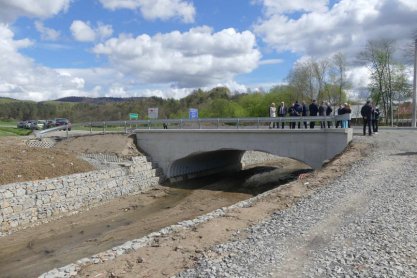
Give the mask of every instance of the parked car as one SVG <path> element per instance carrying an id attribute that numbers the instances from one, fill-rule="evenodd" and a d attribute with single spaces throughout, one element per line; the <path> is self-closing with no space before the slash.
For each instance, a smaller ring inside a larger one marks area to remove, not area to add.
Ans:
<path id="1" fill-rule="evenodd" d="M 46 121 L 44 120 L 38 120 L 34 122 L 32 126 L 32 130 L 33 129 L 39 130 L 44 129 L 44 128 Z"/>
<path id="2" fill-rule="evenodd" d="M 46 122 L 44 128 L 47 129 L 54 127 L 55 127 L 55 120 L 46 120 Z"/>
<path id="3" fill-rule="evenodd" d="M 17 128 L 25 128 L 27 123 L 27 121 L 21 121 L 17 123 Z"/>
<path id="4" fill-rule="evenodd" d="M 26 120 L 25 128 L 28 129 L 32 129 L 33 125 L 36 121 L 34 120 L 28 120 L 27 122 Z"/>
<path id="5" fill-rule="evenodd" d="M 56 118 L 55 121 L 55 126 L 64 126 L 66 125 L 68 127 L 68 131 L 71 131 L 72 124 L 71 123 L 68 119 L 64 118 Z"/>

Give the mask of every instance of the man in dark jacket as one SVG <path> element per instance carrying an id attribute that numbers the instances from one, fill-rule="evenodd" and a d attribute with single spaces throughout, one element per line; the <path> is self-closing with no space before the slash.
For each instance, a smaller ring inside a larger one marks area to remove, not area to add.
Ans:
<path id="1" fill-rule="evenodd" d="M 319 112 L 319 116 L 324 116 L 326 115 L 327 107 L 325 102 L 323 101 L 322 101 L 318 111 Z M 320 123 L 320 127 L 322 128 L 326 128 L 326 124 L 325 121 L 321 121 Z"/>
<path id="2" fill-rule="evenodd" d="M 281 102 L 281 104 L 278 109 L 278 117 L 285 117 L 287 113 L 287 107 L 286 107 L 284 102 Z M 284 121 L 282 121 L 282 129 L 284 129 Z M 278 126 L 277 126 L 278 128 L 280 127 Z"/>
<path id="3" fill-rule="evenodd" d="M 362 106 L 361 110 L 361 114 L 363 118 L 363 134 L 365 137 L 366 133 L 366 126 L 368 126 L 368 133 L 370 137 L 372 134 L 371 126 L 372 116 L 372 107 L 371 102 L 369 99 L 364 106 Z"/>
<path id="4" fill-rule="evenodd" d="M 326 107 L 327 105 L 326 112 L 326 116 L 330 116 L 333 111 L 330 104 L 326 102 Z M 331 121 L 326 122 L 328 123 L 328 128 L 332 127 L 331 126 Z"/>
<path id="5" fill-rule="evenodd" d="M 304 101 L 302 101 L 302 116 L 304 117 L 308 116 L 307 115 L 308 110 L 306 105 Z M 305 121 L 302 123 L 304 124 L 304 128 L 307 129 L 307 122 Z"/>
<path id="6" fill-rule="evenodd" d="M 344 106 L 341 104 L 340 104 L 337 110 L 337 115 L 340 116 L 338 115 L 343 115 L 344 113 Z M 337 121 L 336 122 L 336 128 L 340 127 L 339 126 L 339 124 L 342 128 L 342 122 L 343 121 L 339 120 Z"/>
<path id="7" fill-rule="evenodd" d="M 377 134 L 378 132 L 378 125 L 380 114 L 379 108 L 377 105 L 373 110 L 372 125 L 374 134 Z"/>
<path id="8" fill-rule="evenodd" d="M 315 98 L 309 106 L 309 115 L 312 116 L 317 116 L 318 114 L 319 108 L 317 104 Z M 310 128 L 313 129 L 315 125 L 315 121 L 310 121 Z"/>
<path id="9" fill-rule="evenodd" d="M 303 109 L 302 105 L 297 102 L 299 101 L 296 101 L 294 105 L 294 107 L 295 111 L 294 116 L 299 117 L 303 116 L 302 115 Z M 298 122 L 298 129 L 300 129 L 300 124 L 301 124 L 299 120 Z"/>
<path id="10" fill-rule="evenodd" d="M 296 113 L 297 113 L 294 106 L 294 102 L 288 109 L 289 116 L 292 117 L 296 117 Z M 295 129 L 295 122 L 290 122 L 289 125 L 290 129 Z"/>

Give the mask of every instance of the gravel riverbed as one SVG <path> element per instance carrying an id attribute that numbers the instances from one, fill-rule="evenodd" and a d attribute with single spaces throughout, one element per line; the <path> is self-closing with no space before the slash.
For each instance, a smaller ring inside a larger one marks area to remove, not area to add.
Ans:
<path id="1" fill-rule="evenodd" d="M 203 254 L 203 259 L 198 262 L 195 267 L 178 274 L 177 277 L 417 277 L 417 130 L 381 130 L 380 134 L 371 137 L 355 136 L 354 140 L 369 142 L 375 147 L 371 155 L 353 164 L 351 169 L 328 185 L 321 188 L 312 195 L 299 201 L 296 205 L 275 213 L 260 223 L 245 230 L 247 236 L 243 237 L 238 231 L 230 242 L 215 246 Z"/>

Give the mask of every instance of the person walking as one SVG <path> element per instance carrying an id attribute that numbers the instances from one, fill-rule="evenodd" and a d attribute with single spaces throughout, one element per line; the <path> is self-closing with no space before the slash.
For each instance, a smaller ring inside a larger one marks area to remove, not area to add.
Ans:
<path id="1" fill-rule="evenodd" d="M 365 105 L 362 106 L 361 110 L 361 114 L 363 118 L 363 134 L 365 137 L 366 133 L 366 128 L 368 125 L 368 132 L 369 136 L 372 136 L 372 128 L 371 130 L 372 109 L 371 102 L 372 101 L 368 100 Z"/>
<path id="2" fill-rule="evenodd" d="M 317 104 L 315 99 L 313 99 L 311 104 L 309 106 L 309 114 L 310 116 L 314 116 L 314 117 L 318 115 L 319 108 Z M 315 121 L 310 121 L 310 128 L 313 129 L 314 129 L 315 125 Z"/>
<path id="3" fill-rule="evenodd" d="M 269 108 L 269 117 L 271 118 L 275 118 L 276 116 L 276 110 L 275 103 L 271 103 L 271 106 Z M 274 121 L 273 120 L 270 124 L 269 128 L 275 128 L 276 126 L 276 122 Z"/>
<path id="4" fill-rule="evenodd" d="M 380 114 L 379 107 L 377 106 L 373 109 L 372 126 L 374 134 L 378 134 L 378 125 Z"/>
<path id="5" fill-rule="evenodd" d="M 278 109 L 278 117 L 282 118 L 286 116 L 287 112 L 287 107 L 286 107 L 284 102 L 282 100 L 281 104 Z M 283 120 L 281 124 L 283 130 L 285 124 Z M 279 129 L 279 126 L 278 127 Z"/>

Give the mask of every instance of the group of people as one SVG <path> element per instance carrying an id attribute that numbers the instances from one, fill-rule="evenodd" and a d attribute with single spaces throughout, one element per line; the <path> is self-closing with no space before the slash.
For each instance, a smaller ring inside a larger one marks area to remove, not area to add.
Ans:
<path id="1" fill-rule="evenodd" d="M 280 106 L 276 107 L 274 102 L 269 106 L 269 116 L 273 118 L 276 117 L 286 117 L 287 115 L 291 117 L 308 116 L 330 116 L 333 110 L 329 104 L 323 101 L 319 106 L 314 99 L 308 108 L 304 101 L 300 103 L 296 100 L 288 109 L 284 102 L 281 102 Z M 373 106 L 370 100 L 368 100 L 365 105 L 362 106 L 361 110 L 361 114 L 363 118 L 363 134 L 366 135 L 366 129 L 368 129 L 368 135 L 377 134 L 378 132 L 378 124 L 380 116 L 380 112 L 378 106 Z M 337 115 L 351 114 L 352 112 L 351 108 L 348 103 L 340 104 L 337 110 Z M 336 121 L 336 128 L 340 127 L 343 128 L 351 128 L 350 116 L 345 118 L 347 119 Z M 279 123 L 275 122 L 270 122 L 270 128 L 279 128 Z M 297 123 L 293 121 L 289 123 L 289 129 L 295 129 Z M 315 127 L 316 121 L 310 121 L 309 126 L 312 130 Z M 320 128 L 326 128 L 326 122 L 320 121 Z M 284 128 L 285 124 L 284 121 L 281 121 L 281 128 Z M 307 128 L 307 121 L 303 121 L 304 128 Z M 327 127 L 330 128 L 331 124 L 331 120 L 327 122 Z M 298 121 L 298 128 L 301 128 L 301 121 Z"/>
<path id="2" fill-rule="evenodd" d="M 362 105 L 361 111 L 361 115 L 363 118 L 363 134 L 365 137 L 367 126 L 368 128 L 368 135 L 372 137 L 372 133 L 377 134 L 378 132 L 378 125 L 380 114 L 379 108 L 372 105 L 371 101 L 369 99 L 363 107 Z"/>
<path id="3" fill-rule="evenodd" d="M 269 113 L 269 117 L 283 117 L 287 116 L 287 113 L 290 117 L 309 116 L 330 116 L 333 111 L 332 107 L 328 103 L 323 101 L 319 106 L 316 100 L 313 100 L 311 104 L 307 107 L 306 103 L 303 100 L 300 104 L 297 100 L 288 108 L 283 101 L 279 107 L 276 107 L 275 103 L 270 104 Z M 346 114 L 351 113 L 351 109 L 347 103 L 343 104 L 338 111 L 338 115 Z M 350 120 L 345 121 L 347 122 L 341 121 L 339 123 L 341 127 L 350 127 Z M 270 122 L 270 128 L 279 128 L 279 124 L 275 122 Z M 311 129 L 315 128 L 316 121 L 310 121 L 309 126 Z M 289 124 L 290 129 L 295 129 L 296 123 L 291 121 Z M 326 122 L 320 121 L 320 128 L 326 128 Z M 307 121 L 303 121 L 304 128 L 307 128 Z M 327 127 L 330 128 L 331 124 L 331 120 L 327 122 Z M 301 123 L 299 120 L 298 124 L 298 128 L 301 128 Z M 284 122 L 283 120 L 280 127 L 284 128 Z M 336 127 L 340 126 L 337 123 Z"/>

